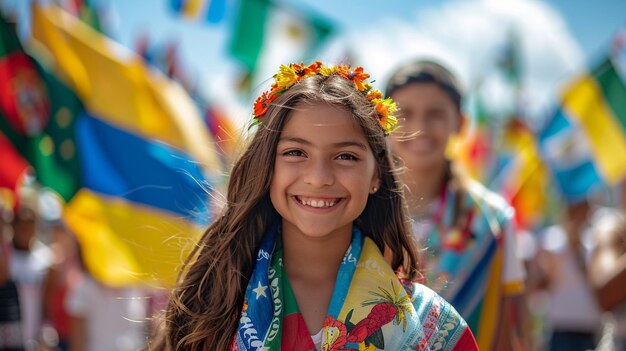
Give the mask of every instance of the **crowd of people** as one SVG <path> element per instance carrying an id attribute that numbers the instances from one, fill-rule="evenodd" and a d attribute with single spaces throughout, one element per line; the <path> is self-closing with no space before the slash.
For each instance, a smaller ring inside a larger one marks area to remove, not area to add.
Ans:
<path id="1" fill-rule="evenodd" d="M 523 233 L 514 226 L 514 210 L 501 196 L 474 180 L 446 152 L 450 139 L 459 134 L 466 120 L 463 110 L 464 91 L 452 73 L 438 62 L 421 60 L 400 65 L 391 75 L 383 92 L 373 89 L 362 69 L 321 64 L 281 66 L 270 89 L 257 99 L 253 108 L 257 129 L 230 171 L 225 206 L 195 247 L 166 303 L 158 301 L 159 293 L 135 287 L 109 287 L 95 280 L 83 266 L 79 242 L 58 218 L 41 220 L 37 188 L 24 186 L 14 210 L 4 209 L 0 253 L 0 350 L 307 350 L 564 350 L 626 351 L 626 186 L 620 187 L 612 202 L 593 196 L 565 206 L 558 222 L 535 233 Z"/>

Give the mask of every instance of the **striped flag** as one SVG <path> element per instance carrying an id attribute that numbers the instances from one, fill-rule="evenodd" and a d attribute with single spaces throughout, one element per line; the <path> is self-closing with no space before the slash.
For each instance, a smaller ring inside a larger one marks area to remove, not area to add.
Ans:
<path id="1" fill-rule="evenodd" d="M 268 0 L 240 0 L 237 18 L 234 20 L 229 50 L 231 55 L 242 64 L 246 72 L 243 87 L 255 86 L 257 82 L 252 82 L 255 75 L 260 73 L 260 78 L 264 80 L 281 64 L 287 62 L 296 62 L 301 60 L 310 61 L 334 31 L 334 25 L 326 18 L 312 11 L 290 4 Z"/>
<path id="2" fill-rule="evenodd" d="M 588 73 L 576 78 L 567 86 L 562 95 L 561 105 L 546 124 L 539 135 L 541 153 L 551 169 L 567 201 L 574 202 L 581 200 L 591 192 L 606 185 L 613 186 L 626 177 L 626 86 L 609 58 Z"/>
<path id="3" fill-rule="evenodd" d="M 146 68 L 141 57 L 135 55 L 55 6 L 33 4 L 32 36 L 54 56 L 56 69 L 65 76 L 86 107 L 75 118 L 74 131 L 82 187 L 66 206 L 64 219 L 80 240 L 87 268 L 99 280 L 113 286 L 132 284 L 171 285 L 187 252 L 211 217 L 211 184 L 214 174 L 221 174 L 220 164 L 210 135 L 191 99 L 178 84 Z"/>
<path id="4" fill-rule="evenodd" d="M 0 131 L 20 155 L 33 169 L 41 185 L 54 189 L 59 195 L 67 201 L 73 197 L 79 186 L 78 164 L 73 129 L 76 114 L 83 109 L 82 104 L 71 90 L 53 75 L 48 72 L 35 60 L 24 51 L 13 27 L 3 19 L 0 19 L 0 45 L 3 49 L 0 65 Z"/>
<path id="5" fill-rule="evenodd" d="M 191 20 L 204 20 L 210 23 L 217 23 L 223 20 L 227 5 L 225 0 L 170 0 L 170 8 L 176 13 L 180 14 L 185 18 Z"/>
<path id="6" fill-rule="evenodd" d="M 492 175 L 496 153 L 494 146 L 494 137 L 492 128 L 489 123 L 490 116 L 482 99 L 477 98 L 474 103 L 474 107 L 470 122 L 466 123 L 464 129 L 457 139 L 450 143 L 452 148 L 451 155 L 461 164 L 471 177 L 485 184 L 489 182 Z"/>
<path id="7" fill-rule="evenodd" d="M 549 206 L 552 202 L 550 188 L 550 175 L 544 163 L 540 157 L 535 133 L 519 118 L 512 118 L 504 125 L 503 143 L 501 152 L 502 156 L 508 159 L 493 180 L 491 187 L 497 190 L 515 209 L 515 218 L 517 225 L 521 228 L 532 230 L 542 224 L 552 212 Z"/>
<path id="8" fill-rule="evenodd" d="M 28 169 L 28 163 L 24 160 L 20 154 L 5 136 L 0 131 L 0 153 L 2 156 L 2 161 L 3 165 L 0 169 L 0 191 L 5 191 L 1 189 L 7 189 L 7 191 L 11 193 L 11 197 L 14 198 L 20 183 L 24 178 Z M 2 200 L 4 196 L 0 196 L 0 209 L 4 206 Z"/>
<path id="9" fill-rule="evenodd" d="M 223 110 L 211 103 L 204 103 L 204 119 L 216 143 L 219 154 L 222 158 L 222 162 L 226 166 L 230 165 L 234 158 L 240 138 L 239 132 L 230 118 Z"/>

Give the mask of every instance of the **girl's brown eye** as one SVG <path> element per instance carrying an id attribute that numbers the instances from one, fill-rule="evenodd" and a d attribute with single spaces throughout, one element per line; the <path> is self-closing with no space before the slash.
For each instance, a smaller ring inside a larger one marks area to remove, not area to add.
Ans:
<path id="1" fill-rule="evenodd" d="M 345 160 L 358 161 L 358 158 L 352 154 L 348 153 L 341 153 L 337 158 L 341 160 Z"/>
<path id="2" fill-rule="evenodd" d="M 305 154 L 300 150 L 289 150 L 282 153 L 283 156 L 302 156 Z"/>

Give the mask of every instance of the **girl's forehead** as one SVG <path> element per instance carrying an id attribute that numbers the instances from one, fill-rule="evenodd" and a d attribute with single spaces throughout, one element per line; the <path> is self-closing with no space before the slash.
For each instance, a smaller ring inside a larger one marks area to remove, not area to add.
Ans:
<path id="1" fill-rule="evenodd" d="M 365 134 L 362 128 L 357 122 L 355 118 L 347 109 L 324 103 L 315 103 L 317 104 L 300 105 L 290 112 L 282 131 L 282 136 L 306 136 L 317 139 L 338 138 L 359 138 L 365 141 Z"/>

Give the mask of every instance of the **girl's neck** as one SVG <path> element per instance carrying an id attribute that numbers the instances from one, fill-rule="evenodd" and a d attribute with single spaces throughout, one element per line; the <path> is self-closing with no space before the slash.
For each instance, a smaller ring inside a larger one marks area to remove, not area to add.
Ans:
<path id="1" fill-rule="evenodd" d="M 352 236 L 351 227 L 349 233 L 336 233 L 323 238 L 310 238 L 297 233 L 285 233 L 284 230 L 282 235 L 283 245 L 283 261 L 285 269 L 290 281 L 301 279 L 311 282 L 316 280 L 325 281 L 331 278 L 333 284 L 346 251 L 350 244 Z"/>
<path id="2" fill-rule="evenodd" d="M 443 185 L 446 180 L 446 174 L 448 171 L 448 162 L 445 161 L 438 167 L 427 170 L 415 170 L 407 169 L 405 173 L 401 175 L 401 179 L 408 189 L 405 194 L 409 211 L 414 214 L 422 214 L 429 209 L 432 202 L 439 197 Z"/>
<path id="3" fill-rule="evenodd" d="M 310 238 L 297 233 L 283 231 L 283 263 L 297 302 L 298 308 L 301 313 L 310 335 L 314 335 L 322 328 L 332 297 L 338 272 L 345 253 L 350 244 L 352 235 L 351 226 L 339 232 L 330 234 L 323 238 Z"/>

